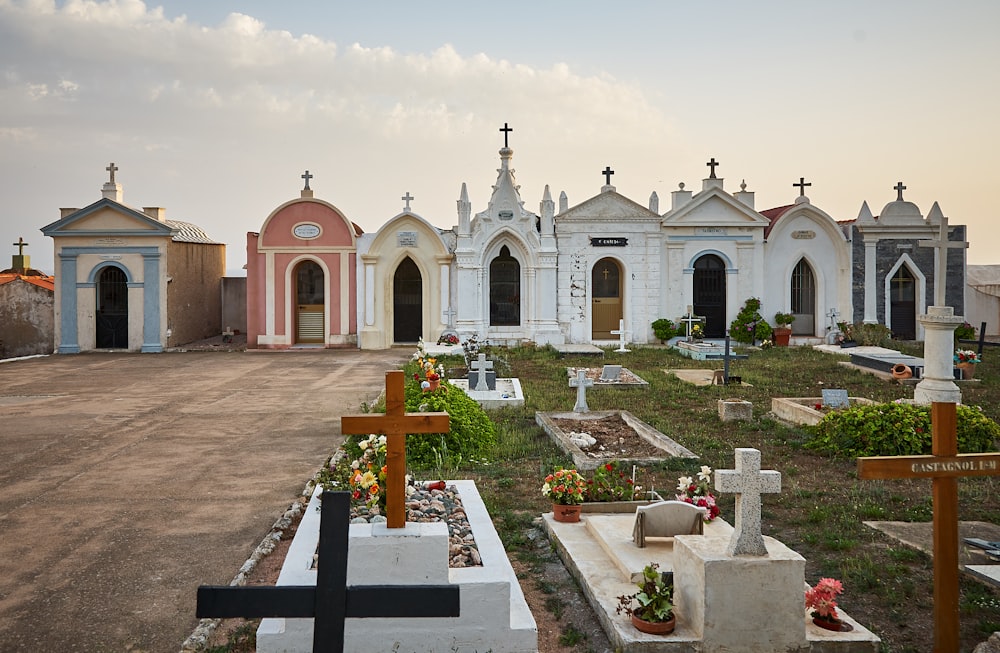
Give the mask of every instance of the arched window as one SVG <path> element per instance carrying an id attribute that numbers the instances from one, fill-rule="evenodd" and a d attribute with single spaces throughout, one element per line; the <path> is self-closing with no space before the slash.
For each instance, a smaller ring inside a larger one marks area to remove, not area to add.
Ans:
<path id="1" fill-rule="evenodd" d="M 490 280 L 490 326 L 520 326 L 520 266 L 517 260 L 511 256 L 509 248 L 505 245 L 501 249 L 499 255 L 491 261 L 489 270 Z"/>

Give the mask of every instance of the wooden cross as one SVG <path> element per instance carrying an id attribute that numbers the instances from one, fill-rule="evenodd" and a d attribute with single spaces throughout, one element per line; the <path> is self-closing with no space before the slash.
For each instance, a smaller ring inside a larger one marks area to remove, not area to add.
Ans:
<path id="1" fill-rule="evenodd" d="M 508 148 L 508 134 L 514 130 L 508 126 L 507 122 L 505 122 L 504 127 L 499 129 L 499 131 L 503 132 L 505 141 L 504 144 L 504 148 Z"/>
<path id="2" fill-rule="evenodd" d="M 800 197 L 805 195 L 804 191 L 805 187 L 809 187 L 813 184 L 804 182 L 804 177 L 800 177 L 800 181 L 796 184 L 791 184 L 795 187 L 799 187 L 800 191 Z"/>
<path id="3" fill-rule="evenodd" d="M 299 177 L 305 180 L 304 190 L 310 190 L 310 179 L 314 177 L 307 169 L 304 174 Z"/>
<path id="4" fill-rule="evenodd" d="M 410 201 L 416 198 L 410 195 L 408 190 L 405 195 L 401 199 L 405 201 L 405 211 L 410 212 Z"/>
<path id="5" fill-rule="evenodd" d="M 471 369 L 477 372 L 477 382 L 474 391 L 489 391 L 487 380 L 487 370 L 493 370 L 493 361 L 486 361 L 486 354 L 480 353 L 477 359 L 470 364 Z"/>
<path id="6" fill-rule="evenodd" d="M 906 188 L 901 181 L 899 181 L 896 186 L 893 187 L 894 190 L 897 190 L 897 201 L 903 201 L 902 191 L 907 189 Z"/>
<path id="7" fill-rule="evenodd" d="M 934 653 L 959 653 L 958 500 L 957 477 L 972 476 L 1000 475 L 1000 454 L 958 454 L 956 428 L 956 403 L 934 402 L 931 406 L 932 438 L 932 455 L 907 456 L 865 457 L 857 459 L 858 479 L 931 478 L 933 502 L 934 628 Z"/>
<path id="8" fill-rule="evenodd" d="M 616 173 L 608 166 L 606 166 L 605 170 L 601 172 L 606 178 L 606 185 L 610 185 L 612 175 Z"/>
<path id="9" fill-rule="evenodd" d="M 968 242 L 948 241 L 948 217 L 941 217 L 940 228 L 937 239 L 923 240 L 918 241 L 918 246 L 935 248 L 934 306 L 945 306 L 945 300 L 947 268 L 947 249 L 968 249 Z"/>
<path id="10" fill-rule="evenodd" d="M 387 528 L 405 528 L 405 472 L 406 468 L 405 439 L 406 434 L 447 433 L 451 427 L 448 412 L 405 413 L 404 371 L 398 370 L 386 372 L 386 413 L 382 414 L 350 415 L 341 417 L 341 432 L 345 435 L 381 434 L 386 436 L 386 453 L 387 475 L 385 488 L 387 503 L 386 510 Z"/>
<path id="11" fill-rule="evenodd" d="M 587 378 L 585 369 L 577 369 L 577 378 L 569 380 L 569 386 L 577 388 L 577 396 L 576 403 L 574 407 L 574 412 L 589 412 L 589 407 L 586 400 L 586 388 L 594 386 L 594 380 Z"/>
<path id="12" fill-rule="evenodd" d="M 764 556 L 768 554 L 761 530 L 761 493 L 778 493 L 781 489 L 781 477 L 779 472 L 771 470 L 761 470 L 761 451 L 751 448 L 736 448 L 735 453 L 735 470 L 716 470 L 715 489 L 720 492 L 736 493 L 735 516 L 735 524 L 733 534 L 727 550 L 728 555 L 747 555 Z"/>
<path id="13" fill-rule="evenodd" d="M 14 246 L 18 247 L 18 256 L 23 256 L 23 251 L 24 247 L 28 246 L 28 243 L 24 242 L 23 237 L 19 237 L 19 241 L 17 243 L 13 243 Z"/>
<path id="14" fill-rule="evenodd" d="M 721 164 L 715 161 L 713 156 L 710 161 L 705 164 L 711 168 L 710 177 L 708 178 L 715 179 L 716 177 L 715 168 Z"/>
<path id="15" fill-rule="evenodd" d="M 958 342 L 964 344 L 977 344 L 977 353 L 982 359 L 983 351 L 984 346 L 1000 346 L 1000 343 L 987 341 L 985 340 L 986 334 L 986 323 L 985 321 L 981 323 L 979 340 L 958 339 Z"/>
<path id="16" fill-rule="evenodd" d="M 110 179 L 109 184 L 115 184 L 115 172 L 119 169 L 112 161 L 107 168 L 106 166 L 106 171 L 109 171 L 110 175 Z"/>
<path id="17" fill-rule="evenodd" d="M 386 617 L 398 618 L 417 617 L 460 617 L 460 589 L 458 585 L 406 586 L 375 585 L 347 587 L 347 574 L 350 492 L 324 492 L 322 497 L 316 586 L 200 586 L 197 591 L 196 617 L 201 618 L 257 618 L 274 617 L 314 619 L 313 651 L 339 653 L 344 651 L 345 618 Z"/>

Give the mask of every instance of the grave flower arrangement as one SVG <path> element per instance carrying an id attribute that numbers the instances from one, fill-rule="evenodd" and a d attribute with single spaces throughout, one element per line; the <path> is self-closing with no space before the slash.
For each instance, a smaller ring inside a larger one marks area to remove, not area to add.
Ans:
<path id="1" fill-rule="evenodd" d="M 672 600 L 674 587 L 672 572 L 662 573 L 658 571 L 658 564 L 650 563 L 644 567 L 641 578 L 637 585 L 639 591 L 632 594 L 626 594 L 618 597 L 619 604 L 616 609 L 616 613 L 620 614 L 624 613 L 631 617 L 634 625 L 642 631 L 666 634 L 673 630 L 674 617 Z M 665 628 L 648 630 L 635 620 L 652 624 L 664 624 Z M 633 608 L 633 603 L 639 604 Z"/>
<path id="2" fill-rule="evenodd" d="M 836 597 L 843 592 L 842 582 L 832 578 L 821 578 L 819 582 L 805 592 L 805 602 L 806 608 L 811 610 L 810 614 L 817 625 L 832 630 L 841 630 L 841 621 L 836 610 L 837 605 Z"/>
<path id="3" fill-rule="evenodd" d="M 688 476 L 682 476 L 678 480 L 676 499 L 701 507 L 708 508 L 704 521 L 711 522 L 721 513 L 714 496 L 711 491 L 711 476 L 713 471 L 711 467 L 703 465 L 695 478 Z"/>
<path id="4" fill-rule="evenodd" d="M 546 476 L 541 490 L 543 495 L 549 498 L 553 504 L 562 505 L 576 505 L 582 502 L 587 488 L 587 484 L 584 478 L 574 469 L 564 469 L 560 468 Z"/>
<path id="5" fill-rule="evenodd" d="M 378 507 L 384 515 L 385 501 L 385 494 L 384 489 L 387 472 L 386 461 L 386 435 L 370 434 L 367 439 L 361 440 L 358 444 L 362 451 L 361 457 L 351 462 L 349 483 L 353 500 L 363 502 L 370 509 Z"/>
<path id="6" fill-rule="evenodd" d="M 457 334 L 453 333 L 443 333 L 439 338 L 437 342 L 438 345 L 447 345 L 451 346 L 459 344 L 459 338 Z"/>
<path id="7" fill-rule="evenodd" d="M 591 479 L 587 481 L 585 496 L 585 501 L 594 502 L 629 501 L 641 499 L 643 495 L 642 487 L 635 483 L 633 468 L 633 476 L 629 476 L 621 467 L 620 462 L 615 460 L 604 464 L 597 467 Z"/>
<path id="8" fill-rule="evenodd" d="M 691 337 L 696 340 L 701 340 L 704 336 L 704 330 L 701 324 L 694 324 L 691 328 Z"/>
<path id="9" fill-rule="evenodd" d="M 954 363 L 958 364 L 961 363 L 967 363 L 976 364 L 981 362 L 981 359 L 976 351 L 970 350 L 957 350 L 954 356 Z"/>

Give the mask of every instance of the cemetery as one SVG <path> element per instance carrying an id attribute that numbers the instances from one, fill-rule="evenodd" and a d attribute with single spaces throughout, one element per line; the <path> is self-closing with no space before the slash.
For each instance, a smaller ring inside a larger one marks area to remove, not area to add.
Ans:
<path id="1" fill-rule="evenodd" d="M 769 426 L 748 439 L 721 417 L 722 403 L 771 404 L 774 416 L 793 424 L 806 424 L 782 415 L 775 407 L 787 402 L 825 414 L 844 406 L 908 398 L 915 389 L 854 372 L 839 364 L 845 359 L 804 348 L 800 351 L 762 350 L 741 361 L 740 372 L 750 382 L 741 386 L 691 386 L 675 376 L 651 376 L 650 392 L 609 395 L 595 391 L 598 369 L 566 358 L 551 349 L 515 348 L 504 351 L 512 371 L 534 369 L 528 377 L 516 374 L 524 390 L 524 405 L 489 414 L 501 433 L 519 432 L 517 442 L 495 443 L 520 450 L 520 457 L 551 459 L 551 450 L 586 477 L 608 462 L 629 471 L 640 501 L 588 502 L 575 523 L 563 523 L 532 489 L 541 481 L 514 463 L 505 464 L 500 477 L 513 479 L 497 487 L 475 463 L 452 469 L 448 479 L 475 478 L 477 482 L 446 480 L 471 496 L 482 496 L 481 511 L 485 521 L 473 526 L 480 551 L 492 541 L 499 556 L 483 555 L 483 569 L 449 569 L 445 575 L 464 592 L 476 592 L 473 576 L 506 577 L 511 605 L 500 614 L 522 614 L 533 620 L 537 650 L 548 650 L 541 624 L 551 620 L 550 606 L 527 575 L 519 577 L 510 567 L 527 549 L 509 542 L 508 510 L 532 507 L 567 572 L 573 575 L 610 645 L 624 651 L 696 651 L 728 646 L 727 650 L 880 651 L 880 642 L 924 642 L 932 636 L 934 618 L 901 634 L 883 622 L 871 621 L 894 600 L 883 596 L 861 575 L 832 561 L 843 554 L 823 543 L 831 536 L 849 549 L 863 547 L 865 519 L 847 522 L 838 516 L 838 534 L 804 539 L 784 529 L 769 536 L 770 524 L 796 514 L 806 517 L 819 509 L 806 497 L 801 472 L 786 477 L 781 468 L 827 468 L 825 473 L 850 478 L 854 459 L 820 458 L 804 449 L 774 457 L 781 441 L 772 437 L 790 428 L 749 413 L 747 420 Z M 640 632 L 614 609 L 651 562 L 672 575 L 675 625 L 669 635 L 651 635 Z M 722 514 L 705 523 L 673 512 L 676 478 L 707 464 L 716 467 L 713 503 Z M 598 426 L 611 416 L 657 444 L 658 450 L 639 458 L 622 449 L 603 459 L 588 455 L 580 446 L 581 435 L 623 428 Z M 842 579 L 838 633 L 814 624 L 804 604 L 803 591 L 822 576 Z M 638 347 L 629 353 L 629 369 L 645 376 L 665 365 L 683 367 L 681 353 Z M 824 489 L 826 511 L 840 504 L 842 492 L 855 492 L 852 502 L 871 506 L 882 490 L 863 481 L 854 489 Z M 435 397 L 464 389 L 448 379 L 437 389 L 407 396 L 407 410 L 439 410 Z M 883 565 L 889 585 L 911 585 L 916 566 Z M 763 602 L 757 594 L 744 596 L 728 581 L 734 573 L 745 574 L 748 587 L 774 586 Z M 706 408 L 720 406 L 712 432 L 695 426 Z M 499 635 L 493 650 L 516 650 L 520 635 Z M 885 505 L 878 516 L 904 518 L 905 506 Z M 906 546 L 879 534 L 883 551 L 904 551 Z M 584 625 L 564 625 L 556 637 L 572 638 Z M 794 391 L 816 387 L 817 380 L 827 391 L 814 398 Z M 527 433 L 529 419 L 547 437 L 548 445 Z M 432 467 L 414 471 L 421 479 L 438 478 Z M 537 371 L 542 368 L 562 373 L 562 384 Z M 492 353 L 485 351 L 476 371 L 487 369 Z M 518 630 L 512 618 L 495 627 Z M 727 454 L 719 449 L 719 437 L 730 443 Z M 990 469 L 993 454 L 984 453 L 984 469 Z M 716 362 L 690 360 L 696 369 Z M 988 633 L 966 635 L 984 641 Z M 503 572 L 491 571 L 499 560 Z M 512 603 L 519 594 L 524 605 Z M 720 622 L 715 611 L 727 614 Z"/>

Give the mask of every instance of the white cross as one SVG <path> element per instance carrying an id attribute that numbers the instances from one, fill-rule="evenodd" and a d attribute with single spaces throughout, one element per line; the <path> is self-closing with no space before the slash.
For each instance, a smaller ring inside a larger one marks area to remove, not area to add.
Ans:
<path id="1" fill-rule="evenodd" d="M 416 198 L 410 195 L 408 190 L 405 195 L 401 199 L 405 201 L 405 211 L 410 212 L 410 201 Z"/>
<path id="2" fill-rule="evenodd" d="M 474 389 L 476 391 L 488 391 L 489 389 L 486 378 L 486 370 L 493 370 L 493 361 L 486 361 L 486 354 L 480 353 L 477 360 L 474 360 L 471 365 L 472 370 L 478 373 L 477 383 Z"/>
<path id="3" fill-rule="evenodd" d="M 694 323 L 700 323 L 701 319 L 699 317 L 693 316 L 690 312 L 685 316 L 678 321 L 686 323 L 686 334 L 689 341 L 691 337 L 691 329 Z"/>
<path id="4" fill-rule="evenodd" d="M 835 308 L 831 308 L 829 312 L 825 315 L 830 319 L 831 323 L 830 328 L 832 329 L 836 328 L 837 324 L 837 319 L 839 316 L 839 311 Z"/>
<path id="5" fill-rule="evenodd" d="M 767 551 L 761 531 L 761 493 L 778 493 L 781 489 L 781 476 L 779 472 L 771 470 L 760 471 L 761 455 L 760 451 L 752 448 L 735 448 L 735 470 L 716 470 L 715 489 L 720 492 L 736 493 L 736 511 L 734 532 L 727 550 L 728 555 L 744 555 L 767 556 Z"/>
<path id="6" fill-rule="evenodd" d="M 624 320 L 620 318 L 619 323 L 619 329 L 610 331 L 610 334 L 615 335 L 619 335 L 620 345 L 619 343 L 619 348 L 614 351 L 619 352 L 627 352 L 631 351 L 625 347 L 626 339 L 626 333 L 624 327 Z"/>
<path id="7" fill-rule="evenodd" d="M 934 306 L 945 306 L 945 298 L 947 267 L 947 249 L 969 248 L 968 242 L 948 241 L 948 217 L 941 217 L 938 238 L 918 241 L 918 246 L 925 247 L 931 247 L 935 249 L 934 298 Z"/>
<path id="8" fill-rule="evenodd" d="M 574 412 L 589 412 L 589 408 L 586 399 L 586 388 L 594 386 L 594 380 L 586 378 L 586 369 L 578 369 L 576 379 L 571 379 L 569 382 L 570 387 L 577 387 L 577 395 L 576 404 L 574 407 Z"/>

